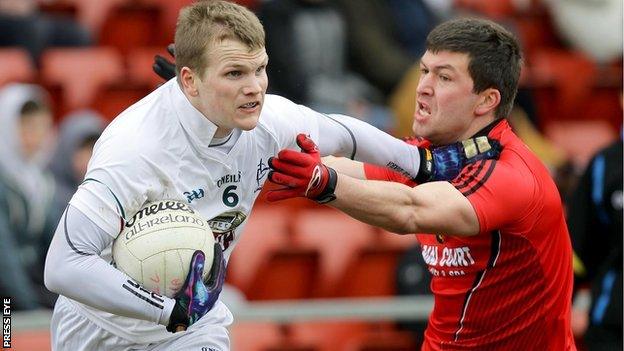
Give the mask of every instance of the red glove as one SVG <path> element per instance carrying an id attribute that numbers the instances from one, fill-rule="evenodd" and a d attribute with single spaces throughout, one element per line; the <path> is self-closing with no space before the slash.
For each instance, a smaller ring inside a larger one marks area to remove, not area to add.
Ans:
<path id="1" fill-rule="evenodd" d="M 309 137 L 304 134 L 299 134 L 296 139 L 297 145 L 301 148 L 301 152 L 286 149 L 279 152 L 277 156 L 269 159 L 268 163 L 272 170 L 268 176 L 268 180 L 276 184 L 284 186 L 283 188 L 276 190 L 269 191 L 267 194 L 267 200 L 271 202 L 297 197 L 306 197 L 321 203 L 326 203 L 335 199 L 334 192 L 337 180 L 337 175 L 335 170 L 322 164 L 320 154 L 315 144 Z"/>

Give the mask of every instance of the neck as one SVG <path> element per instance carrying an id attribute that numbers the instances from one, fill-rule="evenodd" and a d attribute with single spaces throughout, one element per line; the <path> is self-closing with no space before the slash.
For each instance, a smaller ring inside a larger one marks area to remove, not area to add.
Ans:
<path id="1" fill-rule="evenodd" d="M 233 129 L 229 129 L 220 127 L 218 127 L 213 137 L 216 138 L 220 138 L 218 139 L 224 138 L 228 136 L 232 133 Z"/>

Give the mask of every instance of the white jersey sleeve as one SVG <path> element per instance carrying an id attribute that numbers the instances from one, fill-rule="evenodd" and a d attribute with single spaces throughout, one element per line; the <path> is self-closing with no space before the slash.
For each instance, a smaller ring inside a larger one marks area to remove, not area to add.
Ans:
<path id="1" fill-rule="evenodd" d="M 164 325 L 168 322 L 175 300 L 147 291 L 122 272 L 116 269 L 108 263 L 100 256 L 103 250 L 111 245 L 113 238 L 101 228 L 70 204 L 65 211 L 57 228 L 46 258 L 45 271 L 45 284 L 48 289 L 82 303 L 116 315 L 145 320 Z"/>
<path id="2" fill-rule="evenodd" d="M 300 133 L 308 134 L 317 144 L 321 153 L 325 155 L 342 156 L 357 160 L 391 168 L 413 179 L 417 176 L 420 164 L 420 154 L 418 148 L 388 134 L 360 120 L 345 115 L 327 114 L 320 113 L 302 105 L 296 104 L 287 99 L 273 95 L 267 95 L 267 102 L 264 108 L 267 109 L 266 119 L 265 123 L 273 130 L 280 145 L 284 148 L 298 149 L 295 140 L 296 135 Z"/>

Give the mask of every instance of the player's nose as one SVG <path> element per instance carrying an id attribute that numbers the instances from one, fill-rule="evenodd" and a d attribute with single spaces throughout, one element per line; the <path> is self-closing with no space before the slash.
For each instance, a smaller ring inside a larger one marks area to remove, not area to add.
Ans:
<path id="1" fill-rule="evenodd" d="M 260 77 L 252 76 L 254 77 L 250 77 L 247 83 L 244 87 L 242 92 L 246 95 L 252 95 L 261 93 L 263 90 L 263 79 Z"/>

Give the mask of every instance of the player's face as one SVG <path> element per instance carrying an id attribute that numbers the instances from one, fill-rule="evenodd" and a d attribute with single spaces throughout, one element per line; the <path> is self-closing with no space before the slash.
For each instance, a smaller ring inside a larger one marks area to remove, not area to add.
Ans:
<path id="1" fill-rule="evenodd" d="M 235 40 L 224 40 L 211 46 L 208 56 L 208 64 L 203 76 L 197 83 L 198 98 L 200 111 L 208 118 L 219 127 L 216 136 L 221 137 L 226 136 L 233 129 L 252 130 L 257 124 L 263 104 L 268 82 L 266 71 L 268 57 L 264 48 L 250 51 L 246 45 Z"/>
<path id="2" fill-rule="evenodd" d="M 42 148 L 49 137 L 52 129 L 52 115 L 46 111 L 37 111 L 39 112 L 34 112 L 27 116 L 20 119 L 20 134 L 23 156 L 27 159 L 29 159 L 36 155 Z"/>
<path id="3" fill-rule="evenodd" d="M 470 137 L 481 128 L 475 129 L 475 112 L 481 97 L 473 92 L 473 81 L 468 71 L 469 56 L 465 54 L 443 51 L 435 53 L 426 51 L 420 62 L 420 78 L 416 94 L 416 110 L 414 115 L 413 130 L 416 136 L 427 138 L 434 144 L 440 145 L 449 144 Z"/>

